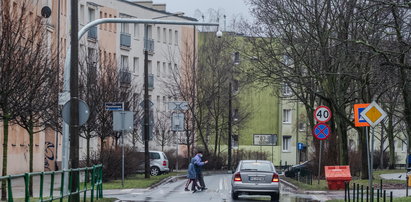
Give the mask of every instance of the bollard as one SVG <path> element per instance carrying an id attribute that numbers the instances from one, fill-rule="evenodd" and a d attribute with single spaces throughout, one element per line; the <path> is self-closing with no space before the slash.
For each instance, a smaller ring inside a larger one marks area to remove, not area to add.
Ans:
<path id="1" fill-rule="evenodd" d="M 384 190 L 383 197 L 383 202 L 386 202 L 386 190 Z"/>
<path id="2" fill-rule="evenodd" d="M 363 202 L 363 185 L 361 185 L 361 202 Z"/>
<path id="3" fill-rule="evenodd" d="M 390 202 L 394 201 L 393 200 L 393 192 L 391 190 L 390 195 Z"/>

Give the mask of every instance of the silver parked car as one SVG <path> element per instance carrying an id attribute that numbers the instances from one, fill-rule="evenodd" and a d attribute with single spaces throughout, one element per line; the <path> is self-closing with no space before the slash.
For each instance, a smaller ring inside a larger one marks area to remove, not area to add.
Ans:
<path id="1" fill-rule="evenodd" d="M 232 184 L 232 198 L 236 200 L 240 194 L 257 195 L 270 195 L 272 201 L 278 201 L 280 194 L 280 180 L 278 174 L 275 169 L 274 165 L 270 161 L 258 160 L 241 160 L 232 177 L 231 186 Z"/>
<path id="2" fill-rule="evenodd" d="M 162 174 L 162 173 L 166 173 L 170 172 L 168 159 L 165 153 L 160 151 L 149 151 L 150 163 L 150 173 L 152 176 L 156 176 Z M 137 170 L 138 173 L 144 173 L 144 152 L 138 152 L 139 155 L 141 160 L 138 165 Z"/>

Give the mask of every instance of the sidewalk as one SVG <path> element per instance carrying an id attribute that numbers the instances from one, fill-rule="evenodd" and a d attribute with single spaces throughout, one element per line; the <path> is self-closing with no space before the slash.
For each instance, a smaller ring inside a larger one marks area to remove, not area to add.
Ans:
<path id="1" fill-rule="evenodd" d="M 381 174 L 380 176 L 381 178 L 391 180 L 391 179 L 394 180 L 404 180 L 405 182 L 406 178 L 406 174 L 405 172 L 403 173 L 399 173 L 385 174 Z"/>

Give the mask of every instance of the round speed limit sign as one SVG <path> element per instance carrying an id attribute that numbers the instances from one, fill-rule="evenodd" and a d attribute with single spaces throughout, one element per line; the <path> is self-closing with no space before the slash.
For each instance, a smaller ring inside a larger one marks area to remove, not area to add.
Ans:
<path id="1" fill-rule="evenodd" d="M 331 111 L 328 107 L 324 106 L 318 106 L 314 112 L 314 118 L 320 123 L 324 123 L 330 121 L 332 115 Z"/>

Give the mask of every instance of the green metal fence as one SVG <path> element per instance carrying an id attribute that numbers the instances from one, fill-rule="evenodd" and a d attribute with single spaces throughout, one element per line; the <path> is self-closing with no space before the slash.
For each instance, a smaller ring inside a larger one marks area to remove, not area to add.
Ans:
<path id="1" fill-rule="evenodd" d="M 84 194 L 83 199 L 85 202 L 88 195 L 91 202 L 99 198 L 103 198 L 102 175 L 102 165 L 96 165 L 91 167 L 72 169 L 55 171 L 45 172 L 38 172 L 28 173 L 17 175 L 0 176 L 0 181 L 7 180 L 7 202 L 13 202 L 13 198 L 18 198 L 13 196 L 13 180 L 21 178 L 25 179 L 24 180 L 24 198 L 26 202 L 30 202 L 30 189 L 29 191 L 30 180 L 35 176 L 40 176 L 39 187 L 39 193 L 38 198 L 40 199 L 35 201 L 40 201 L 44 202 L 58 200 L 63 201 L 63 199 L 75 194 Z M 65 175 L 68 175 L 68 187 L 70 187 L 73 180 L 72 174 L 75 172 L 79 172 L 77 181 L 80 182 L 81 174 L 84 180 L 80 183 L 79 182 L 75 192 L 68 189 L 67 193 L 64 193 Z M 44 193 L 45 188 L 44 181 L 45 176 L 50 176 L 49 193 L 47 194 Z M 56 174 L 60 179 L 60 185 L 58 188 L 54 186 L 55 184 Z M 54 190 L 58 190 L 58 194 L 54 196 Z"/>

